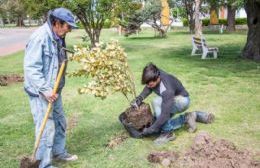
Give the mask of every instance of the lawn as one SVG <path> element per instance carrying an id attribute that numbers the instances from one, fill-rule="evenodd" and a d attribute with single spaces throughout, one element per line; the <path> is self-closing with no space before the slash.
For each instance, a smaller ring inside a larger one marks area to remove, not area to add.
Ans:
<path id="1" fill-rule="evenodd" d="M 208 131 L 214 138 L 222 138 L 232 141 L 241 149 L 248 149 L 254 152 L 260 152 L 260 126 L 259 122 L 260 114 L 260 64 L 239 58 L 246 40 L 246 32 L 231 34 L 204 33 L 209 46 L 219 47 L 220 52 L 218 59 L 201 60 L 199 56 L 190 56 L 191 48 L 191 35 L 187 32 L 171 30 L 166 39 L 154 38 L 154 31 L 146 30 L 137 35 L 127 38 L 119 35 L 113 30 L 103 30 L 102 35 L 102 41 L 107 41 L 111 39 L 117 39 L 124 48 L 128 56 L 130 67 L 134 74 L 138 93 L 142 90 L 140 78 L 143 67 L 149 62 L 153 62 L 161 68 L 177 76 L 189 92 L 191 99 L 191 105 L 188 111 L 200 110 L 215 113 L 216 121 L 210 125 L 198 124 L 198 130 Z M 126 132 L 118 121 L 118 115 L 126 109 L 129 104 L 122 94 L 114 94 L 104 100 L 88 95 L 79 95 L 76 90 L 84 85 L 85 79 L 79 78 L 67 78 L 66 86 L 63 91 L 63 102 L 68 121 L 67 146 L 69 151 L 78 155 L 80 159 L 73 163 L 54 163 L 59 167 L 70 168 L 117 167 L 124 168 L 151 167 L 155 166 L 147 161 L 147 156 L 150 152 L 165 150 L 183 151 L 188 148 L 196 134 L 189 133 L 184 129 L 176 130 L 177 140 L 158 147 L 153 144 L 153 138 L 137 139 L 129 138 L 119 145 L 112 149 L 105 147 L 110 139 Z M 0 87 L 0 168 L 7 168 L 18 167 L 19 160 L 23 155 L 31 155 L 34 142 L 34 126 L 28 103 L 28 98 L 24 92 L 22 83 Z M 0 74 L 23 73 L 23 51 L 12 55 L 0 58 Z M 81 38 L 84 34 L 83 30 L 77 30 L 66 37 L 69 48 L 74 44 L 81 43 Z M 69 63 L 69 72 L 78 67 L 76 63 Z M 154 95 L 148 98 L 146 102 L 150 101 Z"/>

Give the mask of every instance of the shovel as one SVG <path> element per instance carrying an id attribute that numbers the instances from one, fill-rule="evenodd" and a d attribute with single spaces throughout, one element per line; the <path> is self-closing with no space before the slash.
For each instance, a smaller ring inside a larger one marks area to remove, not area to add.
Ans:
<path id="1" fill-rule="evenodd" d="M 20 168 L 38 168 L 40 163 L 40 160 L 37 160 L 35 159 L 37 150 L 39 146 L 40 140 L 41 138 L 45 127 L 50 113 L 52 108 L 53 103 L 49 102 L 47 109 L 47 111 L 45 115 L 42 123 L 40 129 L 40 131 L 35 142 L 33 153 L 31 157 L 23 157 L 21 160 L 20 164 Z M 59 84 L 62 76 L 63 75 L 66 63 L 66 61 L 65 60 L 62 64 L 60 69 L 56 80 L 55 83 L 53 91 L 53 94 L 56 94 L 58 89 Z"/>

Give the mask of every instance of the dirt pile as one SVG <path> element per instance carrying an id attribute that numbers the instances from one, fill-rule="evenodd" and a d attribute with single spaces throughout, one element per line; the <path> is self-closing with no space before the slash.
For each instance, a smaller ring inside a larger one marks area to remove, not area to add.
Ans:
<path id="1" fill-rule="evenodd" d="M 194 139 L 194 141 L 190 149 L 182 154 L 180 156 L 177 160 L 175 159 L 169 159 L 170 161 L 166 167 L 174 167 L 197 168 L 251 168 L 260 168 L 260 162 L 253 159 L 253 154 L 247 150 L 239 150 L 233 143 L 223 139 L 218 140 L 214 140 L 210 137 L 208 133 L 204 132 L 200 132 Z M 163 162 L 158 162 L 163 165 Z"/>
<path id="2" fill-rule="evenodd" d="M 251 168 L 260 167 L 260 164 L 253 160 L 253 154 L 246 150 L 239 150 L 233 143 L 223 139 L 217 140 L 214 141 L 206 132 L 201 132 L 195 137 L 194 142 L 191 148 L 185 155 L 183 159 L 183 163 L 187 164 L 187 166 L 197 168 L 197 167 L 202 168 L 210 167 L 211 168 L 229 167 L 232 168 Z"/>
<path id="3" fill-rule="evenodd" d="M 11 74 L 13 75 L 0 75 L 0 86 L 6 86 L 11 83 L 23 82 L 24 79 L 22 79 L 24 78 L 16 74 Z"/>

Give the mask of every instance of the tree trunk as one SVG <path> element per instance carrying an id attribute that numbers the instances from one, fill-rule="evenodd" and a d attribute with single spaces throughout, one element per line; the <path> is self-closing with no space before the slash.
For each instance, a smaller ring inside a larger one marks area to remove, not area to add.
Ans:
<path id="1" fill-rule="evenodd" d="M 194 12 L 195 20 L 195 36 L 197 37 L 201 37 L 202 33 L 202 23 L 200 19 L 200 12 L 201 0 L 195 0 L 195 14 Z"/>
<path id="2" fill-rule="evenodd" d="M 23 21 L 23 17 L 22 16 L 18 16 L 17 21 L 17 26 L 20 27 L 24 27 L 25 26 Z"/>
<path id="3" fill-rule="evenodd" d="M 227 25 L 228 23 L 227 27 L 227 31 L 230 32 L 234 32 L 235 30 L 235 21 L 236 7 L 232 6 L 233 5 L 229 5 L 227 6 L 228 10 L 227 19 Z"/>
<path id="4" fill-rule="evenodd" d="M 195 25 L 194 14 L 193 3 L 195 3 L 187 0 L 185 0 L 184 3 L 187 16 L 187 18 L 189 25 L 190 33 L 194 33 Z"/>
<path id="5" fill-rule="evenodd" d="M 4 22 L 3 18 L 0 17 L 0 27 L 4 27 Z"/>
<path id="6" fill-rule="evenodd" d="M 245 8 L 247 15 L 248 32 L 246 45 L 245 46 L 243 50 L 242 56 L 245 58 L 251 59 L 253 60 L 260 61 L 260 11 L 260 0 L 247 0 L 245 6 Z"/>

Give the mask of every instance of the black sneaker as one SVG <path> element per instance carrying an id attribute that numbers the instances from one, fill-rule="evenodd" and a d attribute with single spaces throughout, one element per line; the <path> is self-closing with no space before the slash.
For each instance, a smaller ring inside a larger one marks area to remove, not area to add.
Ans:
<path id="1" fill-rule="evenodd" d="M 176 138 L 175 134 L 172 132 L 168 132 L 166 133 L 162 133 L 159 137 L 154 140 L 154 144 L 159 145 L 161 145 L 167 143 L 167 142 L 175 140 Z"/>

